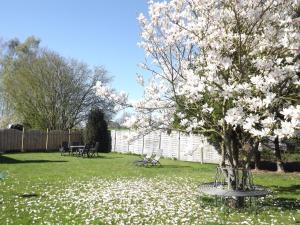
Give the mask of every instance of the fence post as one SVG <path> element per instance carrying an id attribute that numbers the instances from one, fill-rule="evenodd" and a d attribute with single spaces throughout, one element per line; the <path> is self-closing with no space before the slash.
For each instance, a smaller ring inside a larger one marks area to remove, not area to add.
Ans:
<path id="1" fill-rule="evenodd" d="M 116 147 L 117 143 L 116 144 L 117 140 L 116 135 L 117 131 L 115 129 L 114 131 L 114 151 L 116 151 Z"/>
<path id="2" fill-rule="evenodd" d="M 24 152 L 24 134 L 25 130 L 23 126 L 22 133 L 22 139 L 21 148 L 21 152 Z"/>
<path id="3" fill-rule="evenodd" d="M 69 131 L 68 134 L 68 146 L 72 145 L 71 144 L 71 136 L 70 129 L 67 131 Z"/>
<path id="4" fill-rule="evenodd" d="M 47 127 L 46 136 L 46 152 L 48 149 L 48 139 L 49 131 Z"/>
<path id="5" fill-rule="evenodd" d="M 203 144 L 201 147 L 201 152 L 200 150 L 201 156 L 201 164 L 203 164 L 203 157 L 204 159 L 203 152 Z"/>
<path id="6" fill-rule="evenodd" d="M 127 151 L 129 154 L 129 149 L 130 145 L 128 140 L 127 142 L 128 146 L 127 147 Z M 130 129 L 128 132 L 128 138 L 130 135 Z"/>
<path id="7" fill-rule="evenodd" d="M 161 144 L 162 132 L 160 130 L 159 141 L 159 149 L 161 149 Z"/>
<path id="8" fill-rule="evenodd" d="M 180 131 L 178 131 L 178 160 L 180 160 Z"/>
<path id="9" fill-rule="evenodd" d="M 201 158 L 201 164 L 205 163 L 204 162 L 204 147 L 203 149 L 204 143 L 204 139 L 202 135 L 201 137 L 201 148 L 200 152 L 201 156 L 200 154 Z M 207 149 L 206 147 L 205 149 Z"/>
<path id="10" fill-rule="evenodd" d="M 142 156 L 144 153 L 144 135 L 143 133 L 142 140 Z"/>

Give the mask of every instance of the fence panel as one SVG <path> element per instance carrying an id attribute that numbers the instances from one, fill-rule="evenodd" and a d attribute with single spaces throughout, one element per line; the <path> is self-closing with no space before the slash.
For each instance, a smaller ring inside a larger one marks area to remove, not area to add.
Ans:
<path id="1" fill-rule="evenodd" d="M 42 131 L 35 130 L 31 130 L 29 131 L 25 131 L 24 134 L 24 151 L 30 150 L 33 151 L 39 151 L 45 149 L 46 137 L 46 132 Z"/>
<path id="2" fill-rule="evenodd" d="M 192 160 L 190 161 L 199 162 L 203 162 L 203 155 L 205 152 L 206 147 L 205 144 L 206 138 L 204 136 L 200 135 L 193 135 L 193 142 L 192 149 L 193 153 L 192 156 Z"/>
<path id="3" fill-rule="evenodd" d="M 129 145 L 129 151 L 130 153 L 139 154 L 143 154 L 144 142 L 143 136 L 140 136 L 140 137 L 133 139 L 135 140 L 130 140 Z M 130 132 L 130 136 L 135 135 L 137 135 L 136 132 L 132 131 Z"/>
<path id="4" fill-rule="evenodd" d="M 83 133 L 81 131 L 77 130 L 71 130 L 70 133 L 70 143 L 77 142 L 80 144 L 84 144 L 83 137 Z M 67 139 L 68 141 L 69 135 L 68 133 L 67 133 L 65 133 L 66 136 L 64 137 L 68 137 Z"/>
<path id="5" fill-rule="evenodd" d="M 26 151 L 38 151 L 53 150 L 57 150 L 63 141 L 69 142 L 69 138 L 71 142 L 77 142 L 82 143 L 82 133 L 79 131 L 71 131 L 70 136 L 68 131 L 54 130 L 47 133 L 46 131 L 32 130 L 25 130 L 24 133 L 23 144 L 23 149 L 26 153 Z M 22 133 L 24 132 L 15 129 L 0 129 L 0 152 L 9 152 L 22 151 Z M 48 135 L 48 141 L 46 140 Z"/>
<path id="6" fill-rule="evenodd" d="M 158 149 L 163 149 L 163 157 L 174 158 L 186 161 L 191 161 L 209 163 L 219 163 L 221 157 L 213 145 L 210 144 L 204 136 L 200 135 L 188 135 L 177 131 L 173 131 L 169 134 L 162 132 L 156 131 L 151 133 L 144 136 L 137 137 L 132 141 L 128 142 L 135 133 L 132 131 L 125 130 L 127 131 L 117 131 L 111 132 L 114 147 L 114 151 L 118 152 L 125 153 L 129 152 L 139 154 L 145 154 L 150 151 L 155 154 Z"/>
<path id="7" fill-rule="evenodd" d="M 125 130 L 127 131 L 116 131 L 116 141 L 117 139 L 116 146 L 116 151 L 123 153 L 127 153 L 128 151 L 128 145 L 129 131 Z"/>
<path id="8" fill-rule="evenodd" d="M 205 162 L 212 163 L 216 163 L 220 162 L 221 157 L 213 145 L 209 144 L 207 140 L 205 140 L 203 146 L 204 149 L 203 154 L 204 152 L 203 157 L 203 161 Z"/>
<path id="9" fill-rule="evenodd" d="M 163 151 L 163 155 L 164 157 L 173 158 L 178 158 L 179 137 L 179 133 L 175 131 L 174 131 L 169 135 L 166 133 L 161 133 L 161 148 Z"/>
<path id="10" fill-rule="evenodd" d="M 193 149 L 192 150 L 193 145 L 191 136 L 186 134 L 181 133 L 180 136 L 179 149 L 180 147 L 179 155 L 179 159 L 187 161 L 190 161 L 191 156 Z"/>
<path id="11" fill-rule="evenodd" d="M 144 137 L 144 145 L 145 149 L 144 149 L 145 154 L 150 151 L 154 153 L 156 153 L 160 146 L 160 136 L 159 132 L 150 132 L 152 133 L 148 134 Z"/>
<path id="12" fill-rule="evenodd" d="M 22 132 L 18 130 L 12 129 L 0 129 L 0 151 L 17 151 L 21 149 L 22 141 Z"/>
<path id="13" fill-rule="evenodd" d="M 48 137 L 47 150 L 51 150 L 58 149 L 62 142 L 67 142 L 69 141 L 69 137 L 68 137 L 69 132 L 67 131 L 56 130 L 52 130 L 48 132 Z"/>

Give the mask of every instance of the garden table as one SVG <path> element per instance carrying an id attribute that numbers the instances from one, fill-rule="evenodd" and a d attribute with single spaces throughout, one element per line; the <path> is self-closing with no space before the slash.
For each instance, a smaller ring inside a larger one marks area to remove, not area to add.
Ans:
<path id="1" fill-rule="evenodd" d="M 70 152 L 73 156 L 75 152 L 77 155 L 79 151 L 79 150 L 85 148 L 85 145 L 71 145 L 70 148 Z"/>

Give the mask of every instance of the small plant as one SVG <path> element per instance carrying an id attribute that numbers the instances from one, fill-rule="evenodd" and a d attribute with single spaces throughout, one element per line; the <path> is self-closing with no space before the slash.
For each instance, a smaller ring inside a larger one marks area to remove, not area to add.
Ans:
<path id="1" fill-rule="evenodd" d="M 8 171 L 0 171 L 0 181 L 5 179 L 6 178 L 8 173 L 6 172 Z"/>

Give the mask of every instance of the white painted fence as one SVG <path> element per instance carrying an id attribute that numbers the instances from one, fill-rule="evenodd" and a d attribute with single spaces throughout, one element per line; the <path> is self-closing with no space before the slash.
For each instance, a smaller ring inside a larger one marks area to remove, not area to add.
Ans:
<path id="1" fill-rule="evenodd" d="M 113 130 L 111 131 L 112 141 L 112 151 L 116 152 L 125 153 L 145 154 L 149 151 L 152 151 L 154 153 L 159 149 L 163 149 L 163 156 L 170 158 L 175 158 L 179 160 L 188 161 L 200 162 L 205 163 L 219 163 L 221 158 L 221 157 L 213 145 L 210 144 L 204 136 L 198 135 L 187 135 L 181 132 L 173 131 L 170 135 L 166 133 L 157 131 L 141 137 L 137 138 L 134 141 L 128 142 L 135 133 L 134 131 L 125 130 L 119 131 Z"/>

